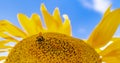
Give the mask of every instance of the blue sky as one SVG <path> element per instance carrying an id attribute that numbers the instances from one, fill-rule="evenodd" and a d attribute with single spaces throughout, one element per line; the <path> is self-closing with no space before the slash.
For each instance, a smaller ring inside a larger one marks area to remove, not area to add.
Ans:
<path id="1" fill-rule="evenodd" d="M 40 1 L 36 0 L 0 0 L 0 20 L 5 19 L 9 20 L 11 22 L 17 26 L 21 28 L 18 22 L 17 18 L 17 14 L 20 13 L 26 14 L 26 15 L 30 17 L 32 13 L 38 13 L 41 17 L 42 18 L 40 10 L 40 7 L 41 3 L 44 3 L 46 6 L 49 12 L 52 14 L 53 11 L 55 7 L 58 7 L 60 9 L 61 17 L 63 14 L 67 14 L 69 17 L 71 21 L 72 27 L 73 36 L 76 37 L 83 39 L 84 39 L 88 38 L 93 29 L 101 19 L 104 12 L 111 3 L 112 5 L 112 10 L 118 8 L 120 8 L 120 0 L 38 0 Z M 120 36 L 120 30 L 119 32 L 120 28 L 116 33 L 117 36 Z"/>

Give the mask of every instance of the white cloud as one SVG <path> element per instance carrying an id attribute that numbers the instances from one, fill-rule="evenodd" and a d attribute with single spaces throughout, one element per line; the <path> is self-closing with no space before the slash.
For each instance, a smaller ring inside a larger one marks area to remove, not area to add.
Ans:
<path id="1" fill-rule="evenodd" d="M 92 3 L 91 3 L 87 0 L 81 0 L 79 1 L 83 4 L 82 5 L 88 8 L 92 8 L 93 7 Z"/>
<path id="2" fill-rule="evenodd" d="M 80 0 L 80 1 L 83 5 L 84 6 L 90 9 L 92 9 L 99 12 L 103 14 L 108 7 L 110 6 L 111 2 L 111 0 L 91 0 L 91 3 L 90 0 Z"/>
<path id="3" fill-rule="evenodd" d="M 93 0 L 94 4 L 95 5 L 93 5 L 95 10 L 100 12 L 103 13 L 104 13 L 106 9 L 110 6 L 111 2 L 110 0 Z"/>

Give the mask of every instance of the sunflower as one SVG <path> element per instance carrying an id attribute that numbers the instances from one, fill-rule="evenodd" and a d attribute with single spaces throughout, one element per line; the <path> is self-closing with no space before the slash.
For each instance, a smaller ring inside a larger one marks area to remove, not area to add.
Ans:
<path id="1" fill-rule="evenodd" d="M 58 8 L 55 8 L 55 9 L 52 15 L 48 12 L 44 4 L 42 4 L 40 9 L 42 13 L 46 27 L 43 27 L 42 22 L 39 15 L 37 14 L 32 14 L 32 16 L 30 18 L 23 14 L 18 14 L 18 20 L 20 23 L 23 29 L 21 29 L 15 26 L 7 20 L 1 20 L 0 23 L 0 37 L 3 38 L 0 42 L 0 52 L 10 52 L 8 56 L 2 56 L 1 55 L 0 60 L 6 60 L 6 63 L 13 61 L 20 62 L 17 60 L 21 59 L 21 63 L 22 62 L 28 61 L 34 63 L 34 60 L 35 62 L 48 63 L 56 63 L 60 61 L 63 63 L 78 63 L 82 62 L 86 63 L 90 62 L 91 63 L 98 63 L 102 62 L 111 63 L 119 63 L 120 61 L 120 38 L 112 37 L 119 26 L 120 22 L 119 15 L 120 17 L 120 9 L 117 9 L 113 11 L 110 10 L 110 7 L 108 8 L 99 24 L 96 26 L 88 39 L 84 41 L 80 39 L 74 38 L 72 36 L 71 26 L 70 21 L 67 15 L 64 15 L 64 21 L 62 24 L 62 19 Z M 16 43 L 15 47 L 9 46 L 11 45 L 5 45 L 10 42 L 12 42 Z M 102 47 L 107 47 L 103 50 L 101 50 Z M 36 59 L 40 58 L 44 60 L 36 60 Z M 22 37 L 22 40 L 18 40 L 21 39 Z M 111 43 L 108 45 L 106 44 Z M 21 58 L 16 58 L 19 57 Z M 34 59 L 33 57 L 34 55 Z"/>

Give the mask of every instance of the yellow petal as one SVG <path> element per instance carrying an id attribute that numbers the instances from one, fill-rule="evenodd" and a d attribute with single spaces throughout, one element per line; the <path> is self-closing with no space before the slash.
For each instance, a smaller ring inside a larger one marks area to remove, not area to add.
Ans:
<path id="1" fill-rule="evenodd" d="M 0 53 L 8 52 L 10 50 L 3 48 L 5 49 L 0 49 Z"/>
<path id="2" fill-rule="evenodd" d="M 110 40 L 115 41 L 120 39 L 119 37 L 114 37 Z"/>
<path id="3" fill-rule="evenodd" d="M 12 37 L 7 34 L 6 34 L 2 32 L 0 32 L 0 37 L 1 37 L 10 41 L 16 42 L 20 42 L 19 41 Z"/>
<path id="4" fill-rule="evenodd" d="M 96 48 L 95 50 L 98 54 L 99 53 L 102 51 L 100 48 Z"/>
<path id="5" fill-rule="evenodd" d="M 21 30 L 9 22 L 10 21 L 5 20 L 1 20 L 0 23 L 0 29 L 1 27 L 0 31 L 5 32 L 7 32 L 14 36 L 19 37 L 25 38 L 26 36 L 26 34 Z"/>
<path id="6" fill-rule="evenodd" d="M 45 23 L 45 24 L 47 28 L 48 32 L 57 32 L 58 31 L 57 28 L 58 30 L 57 22 L 48 12 L 44 4 L 41 5 L 41 10 Z"/>
<path id="7" fill-rule="evenodd" d="M 102 20 L 93 31 L 90 36 L 87 42 L 89 43 L 87 44 L 89 44 L 93 47 L 95 48 L 99 48 L 103 46 L 108 43 L 110 39 L 111 39 L 118 27 L 120 22 L 120 16 L 119 18 L 120 14 L 120 9 L 116 9 L 118 10 L 115 10 L 110 13 L 102 19 Z"/>
<path id="8" fill-rule="evenodd" d="M 103 58 L 102 61 L 106 63 L 120 63 L 120 58 L 110 57 L 105 57 L 107 58 Z"/>
<path id="9" fill-rule="evenodd" d="M 0 48 L 11 48 L 13 46 L 6 46 L 7 43 L 9 43 L 9 40 L 3 40 L 1 41 L 0 42 Z"/>
<path id="10" fill-rule="evenodd" d="M 13 48 L 11 46 L 7 46 L 0 44 L 0 48 L 6 48 L 4 49 Z"/>
<path id="11" fill-rule="evenodd" d="M 108 15 L 111 11 L 111 6 L 113 5 L 110 5 L 106 11 L 105 10 L 104 17 Z"/>
<path id="12" fill-rule="evenodd" d="M 55 8 L 53 15 L 54 18 L 57 22 L 57 26 L 60 28 L 62 25 L 62 21 L 59 10 L 58 8 Z"/>
<path id="13" fill-rule="evenodd" d="M 36 34 L 36 30 L 34 21 L 31 21 L 26 15 L 22 14 L 18 14 L 18 19 L 21 25 L 27 33 L 29 36 Z"/>
<path id="14" fill-rule="evenodd" d="M 100 55 L 104 56 L 103 57 L 109 56 L 113 57 L 111 56 L 115 57 L 113 56 L 118 56 L 119 55 L 120 57 L 120 39 L 113 41 L 113 43 L 109 45 L 106 49 L 101 52 Z"/>
<path id="15" fill-rule="evenodd" d="M 35 24 L 34 26 L 35 26 L 36 33 L 45 32 L 43 30 L 42 23 L 40 22 L 42 22 L 39 15 L 37 14 L 32 14 L 31 18 L 32 22 L 36 23 Z"/>
<path id="16" fill-rule="evenodd" d="M 116 40 L 105 49 L 101 52 L 99 53 L 103 58 L 102 59 L 107 62 L 109 63 L 109 61 L 111 62 L 112 61 L 112 63 L 120 63 L 116 61 L 120 61 L 120 38 L 117 40 Z M 114 60 L 107 60 L 110 59 L 112 58 L 116 59 Z"/>
<path id="17" fill-rule="evenodd" d="M 0 59 L 0 61 L 6 59 L 6 56 L 1 56 Z"/>
<path id="18" fill-rule="evenodd" d="M 71 36 L 72 36 L 71 26 L 70 21 L 67 15 L 65 15 L 63 16 L 65 20 L 62 27 L 60 31 L 64 34 Z"/>

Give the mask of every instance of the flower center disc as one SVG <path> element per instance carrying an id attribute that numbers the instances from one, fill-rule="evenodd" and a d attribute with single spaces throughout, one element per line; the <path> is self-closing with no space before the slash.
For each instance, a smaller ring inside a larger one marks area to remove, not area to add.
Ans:
<path id="1" fill-rule="evenodd" d="M 23 40 L 16 45 L 15 46 L 11 51 L 8 56 L 8 57 L 5 62 L 6 63 L 100 63 L 99 59 L 99 55 L 97 54 L 95 50 L 81 40 L 79 39 L 64 35 L 65 34 L 53 33 L 44 33 L 42 34 L 38 34 L 27 38 Z"/>

